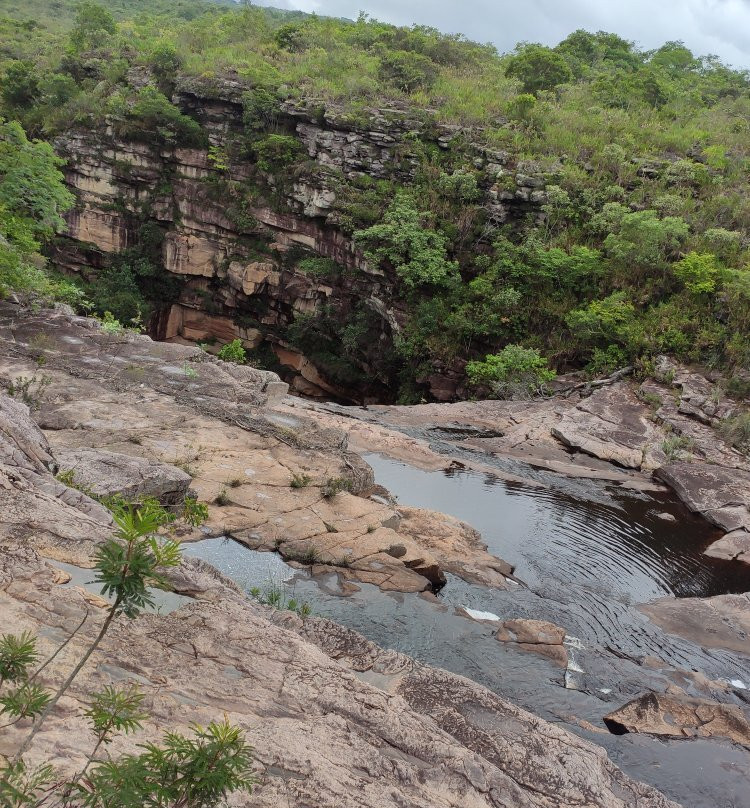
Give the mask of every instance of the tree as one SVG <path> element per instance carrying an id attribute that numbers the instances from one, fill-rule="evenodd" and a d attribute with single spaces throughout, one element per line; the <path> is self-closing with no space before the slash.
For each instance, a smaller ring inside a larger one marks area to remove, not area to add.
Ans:
<path id="1" fill-rule="evenodd" d="M 122 615 L 132 619 L 154 603 L 148 585 L 165 585 L 163 571 L 179 562 L 179 545 L 172 540 L 160 541 L 155 532 L 173 518 L 154 501 L 114 507 L 115 535 L 100 545 L 95 556 L 96 581 L 102 584 L 102 594 L 109 596 L 112 604 L 97 635 L 69 675 L 53 695 L 36 682 L 37 676 L 70 640 L 66 642 L 41 666 L 34 636 L 30 634 L 0 636 L 0 688 L 8 684 L 12 687 L 0 696 L 0 713 L 11 717 L 6 727 L 24 718 L 33 718 L 32 729 L 12 760 L 0 765 L 0 804 L 7 807 L 38 806 L 54 796 L 60 805 L 88 808 L 139 808 L 144 805 L 202 808 L 220 803 L 229 794 L 239 790 L 250 791 L 255 780 L 250 768 L 252 752 L 240 730 L 225 721 L 194 728 L 194 738 L 167 732 L 161 744 L 142 744 L 140 753 L 98 760 L 98 753 L 119 731 L 127 734 L 140 729 L 147 715 L 142 711 L 144 697 L 133 685 L 120 688 L 109 686 L 92 695 L 87 713 L 95 743 L 82 769 L 68 781 L 56 782 L 53 768 L 46 763 L 29 770 L 23 758 L 47 718 L 101 642 L 113 621 Z M 83 627 L 87 614 L 69 639 Z"/>
<path id="2" fill-rule="evenodd" d="M 222 346 L 218 354 L 219 359 L 236 364 L 245 364 L 247 357 L 242 341 L 238 338 Z"/>
<path id="3" fill-rule="evenodd" d="M 21 110 L 32 105 L 36 100 L 39 94 L 39 78 L 34 64 L 27 60 L 12 60 L 6 64 L 2 79 L 2 88 L 0 92 L 3 104 L 11 110 Z"/>
<path id="4" fill-rule="evenodd" d="M 116 24 L 113 16 L 107 9 L 95 2 L 84 0 L 78 6 L 73 28 L 70 34 L 70 39 L 73 50 L 79 52 L 100 47 L 106 43 L 110 36 L 116 32 Z"/>
<path id="5" fill-rule="evenodd" d="M 420 213 L 409 195 L 403 193 L 396 196 L 380 223 L 354 233 L 355 244 L 363 248 L 368 259 L 378 264 L 386 263 L 391 265 L 407 287 L 412 288 L 425 285 L 445 285 L 457 275 L 458 265 L 447 258 L 447 239 L 441 232 L 427 229 L 423 226 Z"/>
<path id="6" fill-rule="evenodd" d="M 59 168 L 64 162 L 57 157 L 49 144 L 39 141 L 29 141 L 20 124 L 16 122 L 4 123 L 0 118 L 0 204 L 13 216 L 22 218 L 35 238 L 45 238 L 63 229 L 64 223 L 61 214 L 73 205 L 73 197 L 65 186 Z"/>
<path id="7" fill-rule="evenodd" d="M 573 77 L 573 72 L 564 57 L 559 53 L 547 47 L 537 44 L 527 44 L 518 48 L 514 56 L 509 59 L 505 71 L 507 76 L 518 79 L 522 84 L 524 92 L 531 93 L 535 95 L 544 90 L 552 90 L 560 85 L 570 81 Z"/>

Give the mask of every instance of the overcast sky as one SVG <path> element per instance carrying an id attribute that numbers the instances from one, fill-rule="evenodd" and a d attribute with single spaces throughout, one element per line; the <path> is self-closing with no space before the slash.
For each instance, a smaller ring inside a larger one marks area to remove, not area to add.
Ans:
<path id="1" fill-rule="evenodd" d="M 554 45 L 577 28 L 611 31 L 635 42 L 645 49 L 655 48 L 669 40 L 682 40 L 697 55 L 717 54 L 726 62 L 737 67 L 750 68 L 750 0 L 274 0 L 260 0 L 265 5 L 299 9 L 327 15 L 355 18 L 361 10 L 380 20 L 402 25 L 427 24 L 449 33 L 461 33 L 474 40 L 494 43 L 501 52 L 509 50 L 519 41 L 531 41 Z"/>

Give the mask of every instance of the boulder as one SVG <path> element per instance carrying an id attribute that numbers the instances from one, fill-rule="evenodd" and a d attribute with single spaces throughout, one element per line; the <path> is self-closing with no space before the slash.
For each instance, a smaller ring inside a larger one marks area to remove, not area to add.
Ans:
<path id="1" fill-rule="evenodd" d="M 154 497 L 165 505 L 176 505 L 183 502 L 192 480 L 190 475 L 178 468 L 150 458 L 143 458 L 97 449 L 59 449 L 56 455 L 61 470 L 72 472 L 75 484 L 98 496 L 120 495 L 131 502 L 146 497 Z"/>
<path id="2" fill-rule="evenodd" d="M 726 739 L 750 748 L 750 725 L 746 711 L 735 705 L 723 704 L 711 700 L 691 698 L 673 694 L 659 694 L 651 692 L 641 696 L 603 717 L 607 726 L 613 734 L 644 733 L 673 738 L 717 738 Z"/>
<path id="3" fill-rule="evenodd" d="M 552 623 L 546 621 L 530 619 L 512 619 L 502 623 L 495 636 L 498 641 L 508 643 L 514 643 L 520 648 L 547 657 L 562 667 L 567 667 L 568 661 L 567 652 L 563 644 L 566 634 L 564 629 Z"/>

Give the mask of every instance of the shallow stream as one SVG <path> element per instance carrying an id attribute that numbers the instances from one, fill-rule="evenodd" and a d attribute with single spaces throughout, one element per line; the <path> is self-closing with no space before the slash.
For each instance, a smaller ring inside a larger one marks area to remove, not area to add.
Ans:
<path id="1" fill-rule="evenodd" d="M 701 647 L 663 632 L 636 609 L 638 604 L 663 596 L 701 596 L 750 590 L 748 567 L 708 558 L 700 553 L 717 535 L 702 519 L 692 516 L 673 498 L 648 495 L 596 480 L 568 480 L 557 475 L 538 475 L 534 486 L 507 482 L 493 475 L 468 471 L 426 472 L 378 455 L 367 455 L 378 481 L 405 504 L 444 511 L 468 522 L 481 532 L 491 552 L 513 564 L 522 584 L 503 591 L 467 583 L 451 575 L 437 602 L 419 596 L 388 593 L 364 584 L 355 594 L 343 597 L 335 573 L 315 578 L 289 567 L 275 554 L 254 552 L 226 539 L 213 539 L 186 546 L 185 552 L 208 560 L 247 589 L 282 582 L 288 594 L 311 605 L 313 613 L 351 627 L 381 645 L 402 651 L 424 662 L 468 676 L 514 702 L 605 747 L 613 760 L 633 777 L 655 785 L 672 798 L 691 808 L 750 808 L 750 756 L 747 751 L 720 741 L 663 741 L 644 735 L 613 736 L 606 732 L 601 716 L 652 687 L 659 691 L 676 678 L 672 668 L 700 671 L 709 678 L 735 682 L 727 700 L 750 701 L 750 657 Z M 566 671 L 546 660 L 495 641 L 493 625 L 474 621 L 456 612 L 459 606 L 502 618 L 525 617 L 549 620 L 565 628 L 570 661 Z M 644 656 L 657 657 L 669 664 L 654 667 L 642 664 Z"/>

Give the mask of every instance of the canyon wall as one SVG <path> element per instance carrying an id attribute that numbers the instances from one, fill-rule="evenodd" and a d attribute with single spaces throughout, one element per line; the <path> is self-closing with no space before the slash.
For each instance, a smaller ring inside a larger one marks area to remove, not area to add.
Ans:
<path id="1" fill-rule="evenodd" d="M 355 120 L 338 111 L 311 104 L 283 102 L 266 130 L 294 138 L 300 152 L 284 166 L 261 165 L 247 146 L 248 116 L 242 100 L 248 89 L 238 78 L 215 80 L 186 79 L 178 83 L 172 100 L 183 112 L 198 120 L 207 137 L 207 148 L 167 147 L 156 132 L 124 137 L 115 126 L 70 131 L 56 141 L 57 151 L 66 159 L 66 178 L 78 201 L 68 218 L 68 232 L 57 244 L 53 260 L 63 270 L 91 278 L 123 251 L 139 248 L 144 225 L 158 226 L 161 271 L 184 282 L 171 300 L 157 300 L 149 331 L 158 339 L 206 343 L 211 351 L 238 337 L 256 362 L 268 362 L 287 377 L 296 393 L 355 401 L 390 400 L 395 394 L 398 361 L 394 345 L 409 313 L 396 292 L 396 277 L 369 263 L 353 245 L 342 199 L 353 189 L 370 187 L 382 181 L 407 186 L 419 166 L 414 143 L 450 151 L 456 142 L 482 175 L 482 212 L 488 225 L 536 213 L 545 200 L 544 179 L 527 164 L 513 164 L 507 154 L 467 145 L 465 131 L 436 123 L 427 112 L 406 109 L 370 110 Z M 436 364 L 421 377 L 426 396 L 448 401 L 461 392 L 462 362 L 453 367 Z M 320 345 L 311 347 L 300 323 L 315 321 Z M 129 78 L 134 87 L 150 79 L 137 73 Z M 311 269 L 309 258 L 326 259 Z"/>

